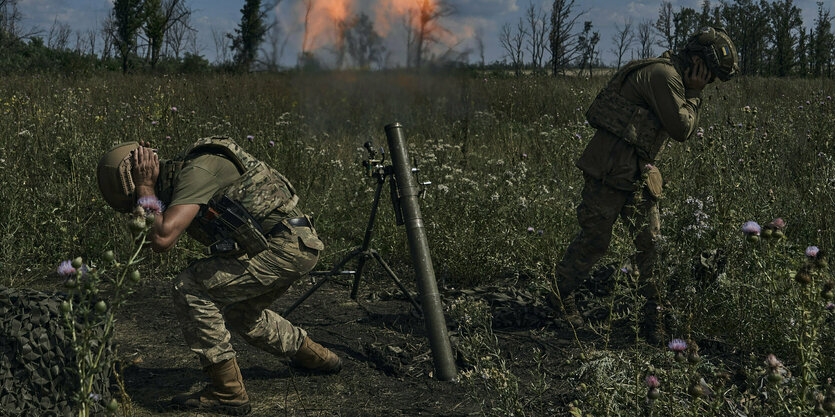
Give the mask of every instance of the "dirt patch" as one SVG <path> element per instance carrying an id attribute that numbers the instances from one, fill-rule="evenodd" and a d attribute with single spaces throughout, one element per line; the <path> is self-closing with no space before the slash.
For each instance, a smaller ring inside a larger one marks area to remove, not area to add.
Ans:
<path id="1" fill-rule="evenodd" d="M 363 283 L 358 301 L 350 300 L 350 283 L 333 280 L 321 288 L 286 318 L 307 330 L 313 339 L 336 352 L 344 361 L 343 371 L 336 375 L 306 375 L 287 366 L 289 360 L 271 355 L 250 346 L 234 333 L 232 340 L 252 404 L 252 416 L 458 416 L 483 415 L 495 400 L 477 377 L 475 383 L 437 381 L 433 377 L 433 363 L 423 320 L 415 315 L 409 302 L 387 280 L 379 279 L 380 284 Z M 208 380 L 184 342 L 171 303 L 170 280 L 144 280 L 117 316 L 116 342 L 123 369 L 126 392 L 130 395 L 135 415 L 193 416 L 199 414 L 168 410 L 167 406 L 174 395 L 199 390 Z M 553 321 L 535 295 L 527 292 L 495 287 L 488 290 L 445 291 L 445 302 L 452 298 L 472 297 L 486 300 L 491 305 L 498 348 L 510 371 L 518 377 L 521 397 L 528 396 L 527 388 L 532 381 L 545 377 L 549 388 L 536 399 L 535 415 L 560 415 L 574 395 L 567 377 L 574 369 L 567 359 L 576 351 L 573 332 Z M 281 313 L 311 285 L 309 280 L 297 284 L 270 307 Z M 448 320 L 453 343 L 458 339 L 455 323 Z M 459 372 L 469 368 L 459 357 Z M 595 335 L 581 335 L 581 340 L 592 341 Z M 535 350 L 543 353 L 537 360 Z"/>

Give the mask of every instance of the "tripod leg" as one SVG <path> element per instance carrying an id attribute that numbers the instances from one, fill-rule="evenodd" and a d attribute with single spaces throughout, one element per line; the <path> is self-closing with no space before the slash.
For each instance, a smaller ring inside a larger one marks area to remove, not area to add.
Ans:
<path id="1" fill-rule="evenodd" d="M 367 252 L 363 252 L 360 257 L 356 271 L 355 277 L 350 296 L 352 300 L 357 300 L 358 289 L 361 278 L 362 273 L 364 269 L 365 263 L 369 256 Z"/>
<path id="2" fill-rule="evenodd" d="M 321 274 L 324 276 L 318 282 L 288 308 L 284 311 L 283 315 L 287 316 L 317 290 L 334 275 L 338 275 L 341 268 L 349 261 L 359 254 L 360 254 L 360 248 L 356 248 L 339 262 L 326 274 Z"/>
<path id="3" fill-rule="evenodd" d="M 422 316 L 423 314 L 422 308 L 397 277 L 396 275 L 390 267 L 375 250 L 371 249 L 371 253 L 374 257 L 383 267 L 391 278 L 405 295 L 406 295 L 418 313 Z"/>

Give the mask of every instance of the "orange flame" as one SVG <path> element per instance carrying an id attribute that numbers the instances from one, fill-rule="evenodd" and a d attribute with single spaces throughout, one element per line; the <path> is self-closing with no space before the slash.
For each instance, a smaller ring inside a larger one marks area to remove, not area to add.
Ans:
<path id="1" fill-rule="evenodd" d="M 350 17 L 353 6 L 353 0 L 309 0 L 312 1 L 307 30 L 307 45 L 305 45 L 307 50 L 314 50 L 331 43 L 336 39 L 336 33 L 337 23 L 341 22 Z M 307 2 L 300 2 L 300 14 L 303 23 L 306 11 Z"/>

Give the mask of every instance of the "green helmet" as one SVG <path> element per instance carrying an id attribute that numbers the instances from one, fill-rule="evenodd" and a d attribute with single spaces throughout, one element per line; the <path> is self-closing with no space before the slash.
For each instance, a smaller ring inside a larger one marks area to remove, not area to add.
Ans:
<path id="1" fill-rule="evenodd" d="M 704 27 L 690 37 L 684 49 L 691 52 L 696 52 L 703 56 L 708 69 L 722 81 L 727 81 L 739 72 L 739 58 L 734 44 L 724 29 L 720 27 Z"/>
<path id="2" fill-rule="evenodd" d="M 139 143 L 134 141 L 120 144 L 115 146 L 102 156 L 97 167 L 97 180 L 99 189 L 106 202 L 117 211 L 126 213 L 130 211 L 135 203 L 135 198 L 134 194 L 135 186 L 131 177 L 131 165 L 130 158 L 134 150 L 140 147 Z"/>

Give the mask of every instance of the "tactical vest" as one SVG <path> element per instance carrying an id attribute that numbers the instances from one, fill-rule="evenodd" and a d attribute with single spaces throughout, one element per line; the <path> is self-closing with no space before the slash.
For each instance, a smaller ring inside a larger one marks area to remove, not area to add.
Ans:
<path id="1" fill-rule="evenodd" d="M 659 63 L 672 65 L 672 61 L 667 58 L 650 58 L 650 59 L 631 61 L 618 71 L 603 90 L 599 93 L 587 111 L 586 116 L 590 126 L 607 131 L 622 139 L 634 147 L 639 157 L 649 162 L 653 162 L 668 136 L 664 130 L 657 116 L 649 109 L 631 102 L 621 95 L 620 91 L 628 75 L 637 70 L 652 64 Z"/>
<path id="2" fill-rule="evenodd" d="M 211 247 L 221 242 L 233 242 L 237 245 L 232 250 L 241 249 L 251 255 L 267 248 L 267 241 L 261 226 L 266 218 L 275 211 L 288 215 L 294 210 L 298 201 L 298 197 L 291 183 L 279 172 L 245 151 L 228 137 L 215 136 L 198 140 L 173 159 L 165 162 L 161 168 L 158 183 L 159 197 L 167 203 L 171 201 L 174 182 L 188 159 L 207 153 L 224 156 L 233 162 L 241 176 L 229 184 L 216 191 L 206 205 L 202 205 L 198 214 L 186 230 L 188 234 L 203 244 Z"/>

